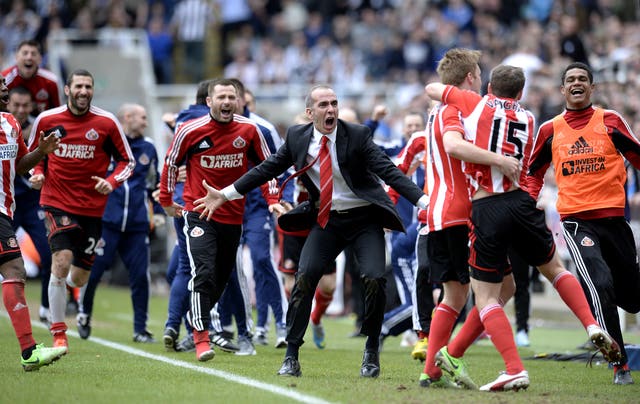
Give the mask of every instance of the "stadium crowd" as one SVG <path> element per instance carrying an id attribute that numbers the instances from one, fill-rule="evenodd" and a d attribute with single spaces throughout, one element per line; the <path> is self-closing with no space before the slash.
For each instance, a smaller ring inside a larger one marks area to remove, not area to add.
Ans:
<path id="1" fill-rule="evenodd" d="M 637 3 L 619 0 L 530 0 L 526 1 L 432 0 L 337 0 L 327 1 L 251 0 L 217 1 L 195 0 L 103 1 L 18 0 L 0 3 L 0 30 L 1 66 L 11 65 L 16 45 L 23 39 L 37 39 L 42 45 L 46 55 L 46 39 L 50 32 L 64 28 L 76 28 L 90 37 L 99 28 L 143 28 L 148 32 L 158 83 L 171 83 L 174 79 L 174 61 L 181 57 L 178 50 L 186 51 L 185 58 L 201 58 L 208 50 L 207 43 L 217 38 L 219 43 L 218 71 L 228 77 L 237 77 L 250 88 L 265 84 L 332 82 L 338 88 L 361 89 L 370 83 L 390 82 L 397 86 L 397 105 L 408 105 L 413 98 L 422 93 L 423 84 L 434 78 L 436 63 L 452 46 L 483 50 L 482 67 L 489 67 L 505 61 L 525 68 L 529 84 L 523 104 L 534 111 L 541 121 L 554 114 L 562 103 L 556 90 L 558 73 L 568 60 L 588 62 L 596 73 L 600 87 L 598 95 L 613 108 L 619 110 L 631 121 L 639 107 L 638 88 L 640 30 Z M 201 68 L 184 72 L 187 82 L 195 83 L 205 78 Z"/>

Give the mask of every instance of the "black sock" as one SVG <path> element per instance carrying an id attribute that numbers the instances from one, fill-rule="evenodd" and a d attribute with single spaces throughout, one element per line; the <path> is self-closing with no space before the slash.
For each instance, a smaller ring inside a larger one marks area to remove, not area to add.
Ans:
<path id="1" fill-rule="evenodd" d="M 365 349 L 366 351 L 370 351 L 377 352 L 379 349 L 379 338 L 377 335 L 376 337 L 368 336 L 365 345 Z"/>
<path id="2" fill-rule="evenodd" d="M 285 357 L 292 357 L 298 360 L 299 350 L 299 346 L 291 343 L 290 341 L 287 345 L 287 347 Z"/>
<path id="3" fill-rule="evenodd" d="M 32 354 L 36 347 L 36 345 L 34 345 L 22 351 L 22 358 L 26 360 L 30 358 Z"/>

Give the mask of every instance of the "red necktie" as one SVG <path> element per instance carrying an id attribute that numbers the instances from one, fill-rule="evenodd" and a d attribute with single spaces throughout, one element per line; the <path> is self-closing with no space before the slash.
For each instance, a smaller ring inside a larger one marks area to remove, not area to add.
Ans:
<path id="1" fill-rule="evenodd" d="M 332 168 L 331 158 L 327 144 L 328 138 L 327 136 L 322 136 L 319 150 L 320 170 L 320 198 L 319 211 L 317 219 L 318 224 L 324 229 L 328 223 L 331 206 L 333 189 Z"/>

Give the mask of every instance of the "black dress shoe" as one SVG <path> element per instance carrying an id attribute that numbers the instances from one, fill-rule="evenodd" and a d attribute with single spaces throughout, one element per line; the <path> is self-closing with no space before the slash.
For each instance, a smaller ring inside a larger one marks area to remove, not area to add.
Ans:
<path id="1" fill-rule="evenodd" d="M 362 377 L 375 378 L 379 376 L 380 371 L 379 356 L 378 352 L 365 350 L 364 352 L 360 374 Z"/>
<path id="2" fill-rule="evenodd" d="M 284 360 L 282 365 L 278 372 L 278 375 L 282 376 L 286 376 L 301 377 L 301 372 L 300 365 L 298 360 L 291 356 L 287 356 Z"/>

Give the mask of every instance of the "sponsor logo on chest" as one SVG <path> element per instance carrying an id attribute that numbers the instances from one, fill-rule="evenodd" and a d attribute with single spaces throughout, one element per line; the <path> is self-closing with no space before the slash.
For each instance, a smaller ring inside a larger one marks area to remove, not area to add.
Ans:
<path id="1" fill-rule="evenodd" d="M 231 168 L 240 167 L 243 165 L 243 161 L 244 153 L 228 153 L 230 154 L 210 155 L 202 155 L 200 158 L 200 163 L 203 168 L 211 169 L 226 168 Z"/>

